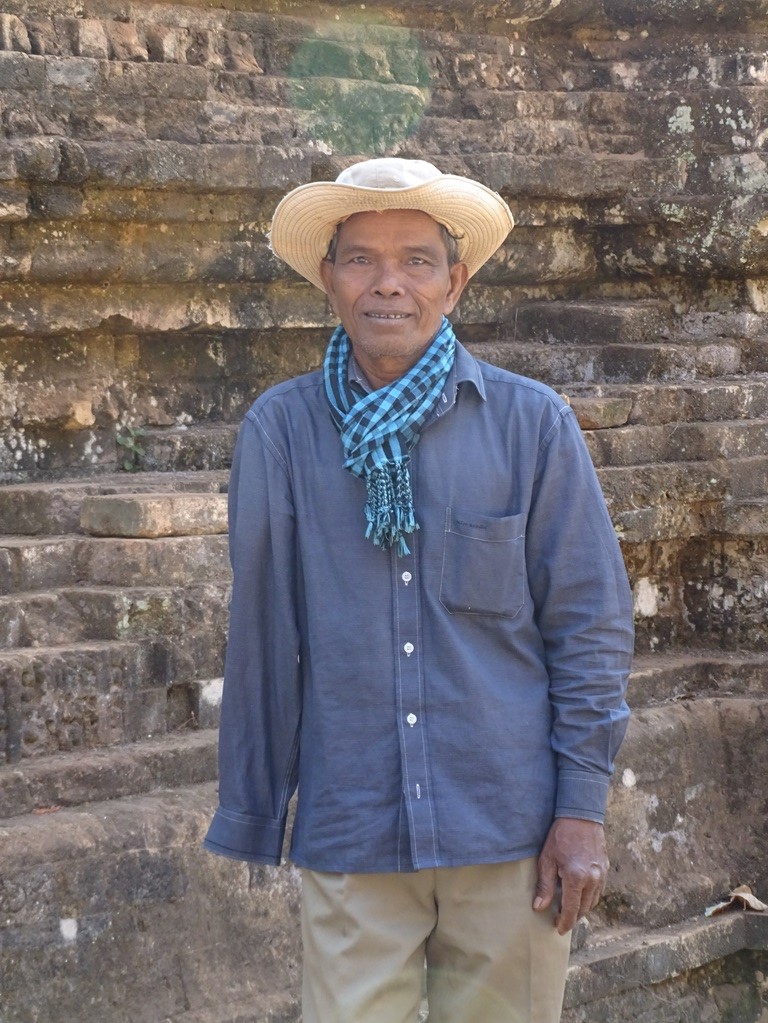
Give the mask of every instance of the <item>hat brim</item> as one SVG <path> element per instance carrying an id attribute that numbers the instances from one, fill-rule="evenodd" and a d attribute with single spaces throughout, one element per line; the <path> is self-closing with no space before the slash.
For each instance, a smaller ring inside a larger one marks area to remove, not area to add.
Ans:
<path id="1" fill-rule="evenodd" d="M 473 276 L 501 245 L 515 224 L 508 206 L 499 195 L 479 182 L 461 176 L 444 174 L 432 180 L 412 187 L 391 189 L 365 187 L 335 182 L 315 182 L 300 186 L 285 196 L 276 209 L 270 231 L 270 246 L 278 256 L 319 289 L 325 291 L 319 270 L 337 225 L 356 213 L 397 209 L 412 209 L 422 211 L 444 226 L 456 237 L 460 261 L 466 264 L 469 276 Z"/>

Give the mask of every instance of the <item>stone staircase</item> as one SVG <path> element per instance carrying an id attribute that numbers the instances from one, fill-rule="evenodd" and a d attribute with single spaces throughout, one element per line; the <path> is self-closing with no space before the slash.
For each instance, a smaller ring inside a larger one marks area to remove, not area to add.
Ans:
<path id="1" fill-rule="evenodd" d="M 202 423 L 147 432 L 145 471 L 5 485 L 0 490 L 0 719 L 0 844 L 4 853 L 0 891 L 0 1019 L 5 1023 L 277 1023 L 298 1020 L 297 878 L 293 868 L 259 869 L 209 856 L 198 848 L 215 801 L 216 731 L 229 576 L 223 495 L 235 425 Z M 764 899 L 767 893 L 764 734 L 768 711 L 766 605 L 768 547 L 764 496 L 768 474 L 768 376 L 745 336 L 692 335 L 661 306 L 606 303 L 522 307 L 509 336 L 465 329 L 468 344 L 482 358 L 546 380 L 567 396 L 579 416 L 621 539 L 635 593 L 638 652 L 629 690 L 634 716 L 617 767 L 610 805 L 611 879 L 602 908 L 576 934 L 563 1023 L 614 1023 L 619 1018 L 661 1023 L 694 1018 L 717 982 L 745 992 L 739 1015 L 711 1017 L 740 1023 L 759 1019 L 750 971 L 768 945 L 768 919 L 735 914 L 708 921 L 702 910 L 733 884 L 749 882 Z"/>
<path id="2" fill-rule="evenodd" d="M 0 488 L 0 581 L 0 691 L 4 695 L 0 717 L 0 842 L 3 850 L 0 1020 L 9 1021 L 200 1021 L 245 1019 L 267 1023 L 294 1017 L 297 950 L 293 924 L 297 897 L 295 872 L 269 872 L 216 861 L 199 849 L 215 801 L 217 728 L 229 577 L 226 530 L 226 472 L 150 473 Z M 220 1013 L 222 977 L 231 996 Z M 253 945 L 259 946 L 259 970 L 253 970 Z"/>

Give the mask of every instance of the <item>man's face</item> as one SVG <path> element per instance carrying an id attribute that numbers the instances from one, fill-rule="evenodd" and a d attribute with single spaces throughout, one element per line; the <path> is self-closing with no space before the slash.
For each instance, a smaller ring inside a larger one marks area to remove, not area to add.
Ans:
<path id="1" fill-rule="evenodd" d="M 356 213 L 341 225 L 338 236 L 335 262 L 323 261 L 321 272 L 331 305 L 349 335 L 356 358 L 374 384 L 385 378 L 396 379 L 419 359 L 439 329 L 442 318 L 453 310 L 467 280 L 467 268 L 462 262 L 449 267 L 446 247 L 439 225 L 424 212 L 412 210 Z"/>

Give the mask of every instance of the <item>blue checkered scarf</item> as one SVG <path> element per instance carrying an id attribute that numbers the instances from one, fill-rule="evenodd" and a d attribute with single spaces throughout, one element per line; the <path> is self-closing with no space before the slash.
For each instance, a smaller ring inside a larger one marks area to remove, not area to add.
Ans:
<path id="1" fill-rule="evenodd" d="M 338 327 L 330 340 L 324 363 L 324 381 L 332 419 L 340 434 L 345 456 L 344 468 L 366 482 L 367 498 L 364 510 L 368 524 L 365 535 L 377 546 L 386 550 L 395 545 L 399 556 L 410 553 L 404 535 L 419 529 L 414 510 L 409 469 L 410 452 L 418 442 L 423 425 L 442 395 L 446 380 L 455 358 L 455 336 L 448 320 L 443 318 L 440 330 L 419 361 L 403 376 L 390 384 L 362 397 L 353 390 L 349 379 L 348 366 L 351 347 L 350 339 L 342 326 Z"/>

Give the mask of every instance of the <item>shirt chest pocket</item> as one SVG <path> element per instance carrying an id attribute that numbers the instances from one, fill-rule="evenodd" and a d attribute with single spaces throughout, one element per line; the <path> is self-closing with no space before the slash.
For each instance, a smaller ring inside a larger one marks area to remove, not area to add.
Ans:
<path id="1" fill-rule="evenodd" d="M 493 615 L 511 618 L 516 616 L 525 602 L 526 588 L 525 549 L 525 515 L 495 517 L 462 512 L 447 508 L 440 592 L 440 601 L 450 613 Z"/>

